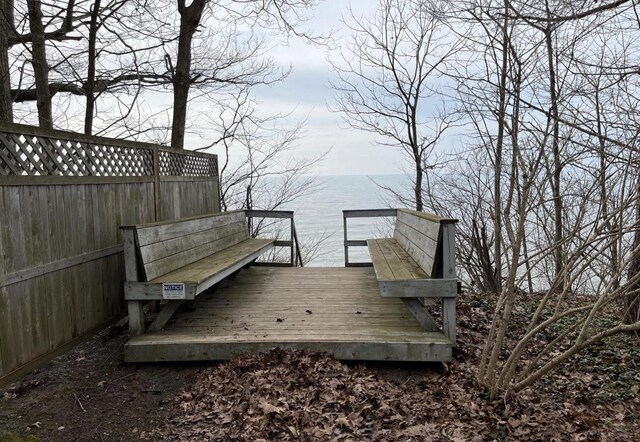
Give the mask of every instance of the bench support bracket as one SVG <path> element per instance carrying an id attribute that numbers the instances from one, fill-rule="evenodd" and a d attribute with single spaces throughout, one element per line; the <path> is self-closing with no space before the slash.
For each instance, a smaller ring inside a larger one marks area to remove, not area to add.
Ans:
<path id="1" fill-rule="evenodd" d="M 425 307 L 422 303 L 418 298 L 400 298 L 408 309 L 413 315 L 420 324 L 425 331 L 430 332 L 440 331 L 440 328 L 436 322 L 431 316 Z"/>
<path id="2" fill-rule="evenodd" d="M 173 300 L 167 302 L 167 303 L 162 310 L 157 316 L 153 323 L 150 325 L 149 330 L 151 332 L 160 331 L 166 324 L 177 310 L 185 301 L 181 300 Z"/>

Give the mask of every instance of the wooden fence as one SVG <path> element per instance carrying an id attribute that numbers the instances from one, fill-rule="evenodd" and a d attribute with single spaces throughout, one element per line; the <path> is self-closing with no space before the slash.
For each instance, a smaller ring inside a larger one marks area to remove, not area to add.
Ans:
<path id="1" fill-rule="evenodd" d="M 156 145 L 96 137 L 11 124 L 0 124 L 0 384 L 61 352 L 122 316 L 124 312 L 122 239 L 119 226 L 165 220 L 220 211 L 217 160 L 215 155 L 174 150 Z"/>

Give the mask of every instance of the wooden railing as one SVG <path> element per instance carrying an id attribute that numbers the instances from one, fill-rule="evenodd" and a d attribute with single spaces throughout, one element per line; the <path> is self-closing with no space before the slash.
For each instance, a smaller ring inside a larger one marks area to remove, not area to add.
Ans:
<path id="1" fill-rule="evenodd" d="M 362 239 L 351 240 L 348 236 L 348 224 L 347 220 L 350 218 L 365 218 L 388 217 L 397 217 L 397 209 L 361 209 L 359 210 L 343 210 L 344 249 L 345 263 L 345 267 L 368 267 L 372 266 L 372 262 L 349 262 L 349 247 L 366 247 L 367 245 L 366 240 Z"/>
<path id="2" fill-rule="evenodd" d="M 256 265 L 285 266 L 298 266 L 302 267 L 303 263 L 294 220 L 294 211 L 280 211 L 258 210 L 245 210 L 246 216 L 249 221 L 249 225 L 250 233 L 252 229 L 253 218 L 274 219 L 290 219 L 290 240 L 277 240 L 274 245 L 277 247 L 286 247 L 290 248 L 290 262 L 265 262 L 263 263 L 257 262 Z"/>

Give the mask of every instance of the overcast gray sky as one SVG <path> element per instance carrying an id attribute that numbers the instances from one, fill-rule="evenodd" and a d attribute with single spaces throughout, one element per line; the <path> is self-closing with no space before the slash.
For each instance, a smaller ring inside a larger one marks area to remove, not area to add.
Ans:
<path id="1" fill-rule="evenodd" d="M 287 79 L 270 87 L 262 87 L 255 90 L 255 97 L 261 101 L 264 113 L 287 112 L 293 111 L 291 118 L 301 120 L 307 117 L 307 123 L 295 155 L 312 156 L 332 148 L 325 160 L 316 166 L 315 173 L 321 175 L 363 175 L 396 174 L 402 172 L 403 159 L 399 151 L 393 148 L 376 145 L 374 137 L 370 134 L 348 128 L 339 114 L 330 111 L 328 107 L 331 103 L 333 94 L 329 83 L 334 74 L 328 61 L 330 54 L 325 48 L 313 46 L 299 39 L 293 38 L 288 46 L 280 44 L 274 48 L 271 54 L 277 62 L 286 68 L 291 64 L 293 70 Z M 338 43 L 349 35 L 343 31 L 342 16 L 349 16 L 349 4 L 357 15 L 372 13 L 377 5 L 376 0 L 324 0 L 313 12 L 313 18 L 305 26 L 319 35 L 334 29 Z"/>

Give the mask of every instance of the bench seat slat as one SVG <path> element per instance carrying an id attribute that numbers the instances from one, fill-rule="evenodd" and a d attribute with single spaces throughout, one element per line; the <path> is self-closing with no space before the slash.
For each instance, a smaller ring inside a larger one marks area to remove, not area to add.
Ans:
<path id="1" fill-rule="evenodd" d="M 270 239 L 264 239 L 255 238 L 245 240 L 235 245 L 183 267 L 149 281 L 151 283 L 189 282 L 193 282 L 199 285 L 209 278 L 214 274 L 219 273 L 230 267 L 235 263 L 239 261 L 245 256 L 261 251 L 273 245 L 274 240 Z"/>
<path id="2" fill-rule="evenodd" d="M 393 274 L 393 279 L 413 279 L 414 276 L 407 266 L 405 262 L 399 257 L 399 253 L 397 241 L 393 240 L 380 240 L 378 243 L 383 254 Z"/>
<path id="3" fill-rule="evenodd" d="M 428 277 L 408 254 L 404 250 L 397 240 L 392 238 L 367 240 L 367 243 L 378 281 L 391 281 L 413 279 L 426 279 Z"/>
<path id="4" fill-rule="evenodd" d="M 393 279 L 393 273 L 387 261 L 384 256 L 379 244 L 380 240 L 374 239 L 370 239 L 365 241 L 366 242 L 376 275 L 378 280 L 388 280 Z"/>
<path id="5" fill-rule="evenodd" d="M 148 282 L 139 282 L 131 281 L 125 282 L 125 299 L 130 300 L 147 300 L 162 299 L 162 283 L 185 283 L 185 300 L 195 299 L 198 294 L 225 278 L 254 260 L 267 249 L 273 246 L 274 240 L 266 239 L 248 239 L 228 248 Z"/>

